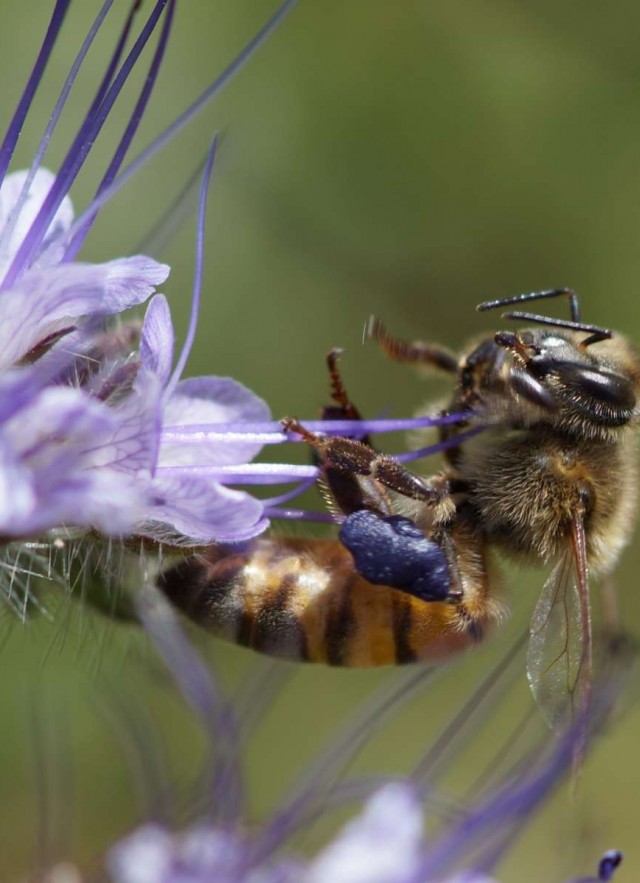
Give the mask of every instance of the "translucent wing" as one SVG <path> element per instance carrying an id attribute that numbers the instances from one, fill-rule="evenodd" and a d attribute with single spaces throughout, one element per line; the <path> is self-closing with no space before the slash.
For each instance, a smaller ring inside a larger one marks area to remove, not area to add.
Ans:
<path id="1" fill-rule="evenodd" d="M 591 683 L 591 629 L 583 519 L 578 515 L 573 525 L 571 542 L 544 585 L 531 619 L 527 666 L 528 679 L 533 694 L 550 726 L 555 730 L 561 730 L 577 714 L 584 714 L 589 706 Z"/>

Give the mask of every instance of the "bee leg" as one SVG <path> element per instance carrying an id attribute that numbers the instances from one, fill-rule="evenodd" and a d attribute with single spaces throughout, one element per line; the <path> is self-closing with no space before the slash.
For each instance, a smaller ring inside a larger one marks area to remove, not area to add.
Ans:
<path id="1" fill-rule="evenodd" d="M 393 459 L 381 454 L 362 442 L 342 437 L 318 436 L 305 429 L 298 421 L 288 418 L 281 422 L 285 430 L 297 433 L 317 451 L 326 486 L 333 497 L 339 511 L 346 515 L 364 509 L 374 510 L 387 515 L 394 513 L 387 491 L 392 491 L 410 499 L 433 507 L 440 506 L 442 516 L 436 520 L 443 521 L 450 514 L 454 503 L 449 504 L 450 488 L 448 478 L 439 475 L 427 483 Z"/>
<path id="2" fill-rule="evenodd" d="M 327 355 L 326 360 L 329 373 L 331 394 L 331 399 L 335 404 L 326 405 L 321 409 L 321 420 L 350 420 L 357 421 L 362 419 L 360 411 L 350 399 L 346 390 L 338 364 L 340 358 L 344 351 L 340 348 L 332 348 Z M 368 435 L 359 436 L 359 440 L 370 446 L 370 439 Z"/>
<path id="3" fill-rule="evenodd" d="M 301 436 L 313 449 L 316 461 L 322 473 L 320 481 L 321 491 L 330 509 L 337 515 L 344 515 L 364 509 L 371 509 L 391 513 L 390 502 L 382 486 L 372 480 L 367 481 L 365 477 L 369 474 L 368 463 L 379 455 L 366 444 L 358 440 L 341 437 L 318 436 L 305 429 L 297 420 L 286 418 L 281 422 L 285 431 L 293 432 Z M 335 461 L 332 452 L 336 454 Z"/>
<path id="4" fill-rule="evenodd" d="M 439 502 L 448 492 L 448 484 L 439 481 L 435 486 L 426 484 L 423 480 L 392 458 L 377 452 L 369 446 L 357 440 L 343 437 L 317 436 L 307 430 L 296 420 L 287 417 L 281 421 L 285 430 L 297 433 L 319 453 L 322 468 L 336 470 L 347 475 L 354 475 L 372 479 L 387 488 L 408 498 L 426 503 Z"/>
<path id="5" fill-rule="evenodd" d="M 440 546 L 409 518 L 394 514 L 386 489 L 430 506 L 450 500 L 449 479 L 439 475 L 428 484 L 394 460 L 353 439 L 317 436 L 307 430 L 295 419 L 282 420 L 284 429 L 302 436 L 318 453 L 327 486 L 333 494 L 337 505 L 345 517 L 340 529 L 340 540 L 353 556 L 355 570 L 370 583 L 397 588 L 425 601 L 460 602 L 461 594 L 451 576 L 447 557 Z"/>
<path id="6" fill-rule="evenodd" d="M 456 373 L 458 369 L 458 357 L 446 347 L 436 344 L 425 343 L 421 341 L 405 342 L 391 336 L 380 320 L 373 316 L 368 320 L 365 330 L 365 336 L 375 340 L 388 357 L 399 362 L 433 367 L 451 373 Z"/>
<path id="7" fill-rule="evenodd" d="M 326 360 L 330 379 L 331 397 L 335 405 L 325 406 L 322 413 L 323 419 L 340 418 L 352 420 L 362 419 L 359 411 L 351 401 L 347 393 L 338 364 L 340 358 L 344 351 L 340 348 L 332 348 L 327 355 Z"/>

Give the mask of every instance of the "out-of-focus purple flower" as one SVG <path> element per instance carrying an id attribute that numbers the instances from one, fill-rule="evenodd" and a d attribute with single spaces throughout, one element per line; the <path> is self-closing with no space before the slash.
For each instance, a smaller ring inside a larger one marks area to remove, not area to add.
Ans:
<path id="1" fill-rule="evenodd" d="M 400 695 L 409 696 L 408 686 L 424 684 L 424 677 L 410 676 L 403 686 L 371 705 L 366 718 L 356 713 L 351 736 L 347 727 L 337 744 L 327 749 L 298 788 L 260 824 L 248 823 L 238 793 L 242 776 L 238 767 L 242 728 L 223 696 L 211 672 L 187 640 L 166 602 L 149 585 L 142 596 L 141 616 L 150 635 L 182 693 L 210 737 L 215 775 L 206 766 L 199 776 L 212 806 L 197 822 L 177 833 L 158 823 L 145 824 L 112 846 L 107 852 L 106 867 L 114 883 L 316 883 L 494 883 L 499 877 L 498 864 L 533 813 L 572 768 L 576 742 L 585 734 L 578 722 L 557 740 L 537 740 L 516 764 L 496 772 L 477 796 L 448 801 L 439 793 L 435 779 L 443 746 L 427 752 L 411 778 L 393 781 L 356 779 L 331 786 L 334 772 L 343 768 L 361 744 L 361 736 L 371 722 L 379 723 L 392 707 L 397 710 Z M 291 837 L 302 832 L 330 807 L 341 806 L 340 793 L 345 801 L 368 793 L 362 810 L 325 846 L 312 857 L 303 858 L 292 848 Z M 603 725 L 620 685 L 609 680 L 597 693 L 591 713 L 589 731 L 591 736 Z M 500 697 L 499 689 L 492 701 L 484 683 L 477 687 L 484 702 L 467 701 L 467 719 L 459 719 L 456 726 L 473 732 L 482 707 Z M 622 856 L 612 850 L 604 855 L 594 876 L 581 878 L 580 883 L 611 880 Z M 512 656 L 507 664 L 501 661 L 487 679 L 499 688 L 518 658 Z M 439 805 L 447 810 L 437 825 L 431 815 Z"/>
<path id="2" fill-rule="evenodd" d="M 423 845 L 425 820 L 423 808 L 419 797 L 411 787 L 402 783 L 392 783 L 382 789 L 369 800 L 361 814 L 348 824 L 338 837 L 311 862 L 305 880 L 309 883 L 390 883 L 409 883 L 418 869 Z"/>
<path id="3" fill-rule="evenodd" d="M 423 806 L 410 785 L 398 782 L 384 787 L 369 800 L 361 812 L 317 856 L 306 862 L 293 858 L 271 861 L 257 865 L 251 862 L 251 841 L 211 826 L 196 827 L 174 836 L 158 825 L 144 826 L 115 846 L 108 856 L 107 864 L 114 883 L 249 883 L 413 883 L 426 879 L 419 876 L 421 859 L 425 847 Z M 492 877 L 473 873 L 442 879 L 440 883 L 492 883 Z"/>
<path id="4" fill-rule="evenodd" d="M 368 800 L 360 814 L 347 824 L 331 843 L 307 862 L 290 856 L 257 864 L 251 861 L 252 844 L 250 839 L 210 825 L 197 826 L 177 835 L 158 825 L 145 825 L 114 846 L 107 857 L 107 865 L 112 883 L 497 883 L 496 878 L 476 869 L 435 876 L 423 868 L 429 852 L 429 841 L 424 832 L 425 821 L 423 805 L 409 783 L 396 782 L 382 788 Z M 596 876 L 583 878 L 572 883 L 598 883 L 611 880 L 622 859 L 618 851 L 610 851 L 601 859 Z"/>
<path id="5" fill-rule="evenodd" d="M 159 826 L 145 826 L 114 847 L 108 858 L 108 866 L 112 880 L 118 883 L 302 883 L 307 880 L 302 865 L 293 860 L 275 861 L 256 867 L 247 862 L 247 844 L 233 833 L 207 826 L 197 827 L 175 836 Z"/>

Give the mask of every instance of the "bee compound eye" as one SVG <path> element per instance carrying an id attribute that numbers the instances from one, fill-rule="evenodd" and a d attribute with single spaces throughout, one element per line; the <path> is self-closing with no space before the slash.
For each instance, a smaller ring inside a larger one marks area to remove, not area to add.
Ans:
<path id="1" fill-rule="evenodd" d="M 605 405 L 627 411 L 632 411 L 636 403 L 636 396 L 631 382 L 626 378 L 612 371 L 602 369 L 598 371 L 584 370 L 579 375 L 579 386 L 584 395 L 592 398 Z"/>
<path id="2" fill-rule="evenodd" d="M 428 538 L 410 519 L 400 516 L 385 516 L 370 510 L 360 510 L 346 517 L 339 534 L 340 540 L 353 556 L 356 571 L 367 580 L 376 585 L 384 585 L 399 589 L 425 601 L 446 601 L 450 599 L 451 580 L 448 563 L 445 554 L 435 541 Z"/>

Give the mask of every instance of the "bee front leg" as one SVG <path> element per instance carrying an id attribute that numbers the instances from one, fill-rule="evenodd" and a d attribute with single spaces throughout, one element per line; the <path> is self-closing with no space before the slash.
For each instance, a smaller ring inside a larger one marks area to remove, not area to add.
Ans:
<path id="1" fill-rule="evenodd" d="M 365 336 L 375 340 L 386 355 L 395 361 L 402 363 L 434 368 L 450 373 L 456 373 L 458 369 L 458 358 L 452 351 L 441 345 L 419 341 L 407 342 L 391 336 L 380 320 L 373 316 L 371 316 L 365 328 Z"/>

